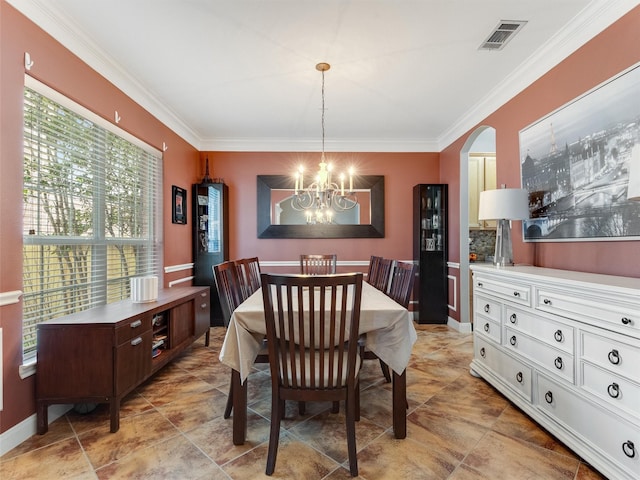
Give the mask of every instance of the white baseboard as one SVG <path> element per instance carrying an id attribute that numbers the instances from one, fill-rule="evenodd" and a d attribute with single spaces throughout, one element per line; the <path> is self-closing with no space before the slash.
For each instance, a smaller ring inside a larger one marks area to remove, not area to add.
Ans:
<path id="1" fill-rule="evenodd" d="M 0 457 L 4 455 L 37 433 L 37 416 L 34 414 L 0 435 Z M 50 423 L 56 420 L 70 410 L 74 405 L 53 405 L 49 407 L 48 418 Z"/>
<path id="2" fill-rule="evenodd" d="M 461 333 L 472 333 L 472 324 L 468 322 L 462 323 L 450 317 L 449 316 L 447 325 Z"/>

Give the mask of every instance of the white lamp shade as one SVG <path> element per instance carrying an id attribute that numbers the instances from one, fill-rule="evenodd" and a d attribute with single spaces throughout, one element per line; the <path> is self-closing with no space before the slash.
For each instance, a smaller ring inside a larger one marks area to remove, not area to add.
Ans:
<path id="1" fill-rule="evenodd" d="M 528 192 L 524 189 L 498 189 L 494 190 L 488 190 L 480 192 L 479 205 L 479 220 L 523 220 L 529 218 L 528 199 Z"/>

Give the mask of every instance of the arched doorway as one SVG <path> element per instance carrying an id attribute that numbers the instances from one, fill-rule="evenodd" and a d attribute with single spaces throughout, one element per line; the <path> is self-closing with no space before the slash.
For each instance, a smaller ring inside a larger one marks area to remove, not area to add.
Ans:
<path id="1" fill-rule="evenodd" d="M 469 181 L 469 154 L 474 151 L 495 152 L 495 128 L 488 126 L 480 126 L 471 133 L 460 152 L 460 258 L 460 331 L 471 331 L 471 323 L 469 303 L 470 293 L 469 268 L 469 193 L 468 189 Z"/>

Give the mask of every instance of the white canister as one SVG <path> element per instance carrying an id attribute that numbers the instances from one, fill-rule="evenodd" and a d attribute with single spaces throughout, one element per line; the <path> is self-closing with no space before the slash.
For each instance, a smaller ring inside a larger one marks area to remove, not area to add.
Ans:
<path id="1" fill-rule="evenodd" d="M 158 277 L 154 275 L 150 275 L 148 276 L 134 277 L 130 279 L 131 293 L 131 299 L 133 303 L 143 303 L 156 301 L 158 296 Z"/>

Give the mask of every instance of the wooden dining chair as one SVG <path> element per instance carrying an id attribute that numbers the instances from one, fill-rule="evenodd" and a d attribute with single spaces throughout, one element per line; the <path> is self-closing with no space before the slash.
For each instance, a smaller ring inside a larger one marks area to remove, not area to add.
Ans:
<path id="1" fill-rule="evenodd" d="M 318 275 L 336 274 L 337 258 L 337 254 L 302 254 L 300 257 L 300 274 Z"/>
<path id="2" fill-rule="evenodd" d="M 234 261 L 238 270 L 238 278 L 243 295 L 243 299 L 247 298 L 260 288 L 261 284 L 261 280 L 260 276 L 261 272 L 258 257 L 253 257 L 249 258 L 245 258 Z"/>
<path id="3" fill-rule="evenodd" d="M 222 312 L 224 326 L 228 327 L 231 316 L 233 312 L 244 299 L 242 289 L 238 275 L 238 270 L 234 261 L 227 261 L 213 266 L 213 273 Z"/>
<path id="4" fill-rule="evenodd" d="M 234 261 L 228 261 L 213 266 L 214 278 L 218 292 L 223 318 L 224 326 L 228 327 L 233 312 L 244 299 L 242 287 L 238 275 L 238 267 Z M 229 391 L 226 407 L 225 406 L 224 418 L 229 418 L 231 414 L 233 406 L 233 389 L 231 380 Z M 268 354 L 264 343 L 254 363 L 268 363 Z"/>
<path id="5" fill-rule="evenodd" d="M 382 258 L 379 262 L 378 269 L 375 275 L 375 279 L 372 285 L 379 290 L 386 293 L 388 292 L 389 283 L 393 265 L 394 260 L 390 259 Z"/>
<path id="6" fill-rule="evenodd" d="M 404 262 L 395 262 L 392 272 L 389 287 L 388 296 L 404 307 L 408 308 L 414 284 L 418 266 L 414 263 Z"/>
<path id="7" fill-rule="evenodd" d="M 380 263 L 383 258 L 384 257 L 371 255 L 368 269 L 366 281 L 370 284 L 374 284 L 376 280 L 380 267 Z"/>
<path id="8" fill-rule="evenodd" d="M 314 401 L 345 402 L 348 455 L 351 475 L 358 476 L 356 448 L 355 421 L 359 419 L 359 393 L 358 376 L 361 360 L 358 354 L 358 339 L 363 273 L 351 273 L 350 274 L 299 276 L 262 274 L 262 289 L 270 364 L 272 387 L 271 423 L 266 472 L 268 476 L 274 472 L 279 441 L 280 424 L 285 412 L 285 400 L 305 402 Z"/>

